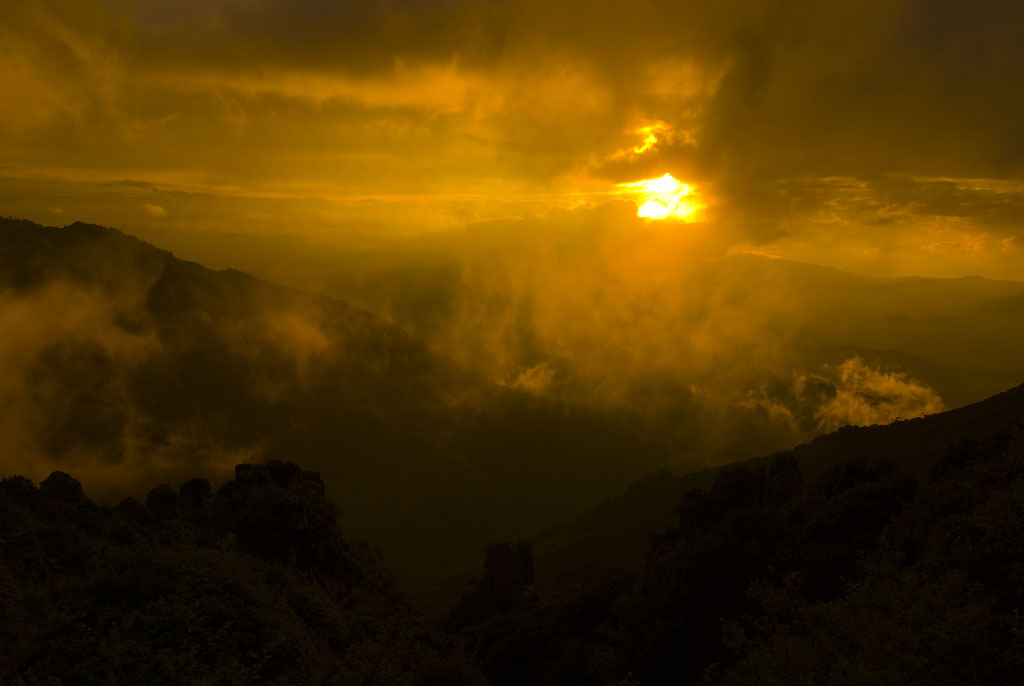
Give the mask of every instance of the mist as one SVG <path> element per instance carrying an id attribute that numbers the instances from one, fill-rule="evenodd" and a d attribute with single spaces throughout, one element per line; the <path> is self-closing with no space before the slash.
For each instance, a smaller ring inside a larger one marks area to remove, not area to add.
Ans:
<path id="1" fill-rule="evenodd" d="M 914 417 L 975 401 L 1022 379 L 1016 347 L 1024 335 L 1017 316 L 1023 287 L 1016 282 L 871 277 L 785 260 L 774 254 L 740 248 L 720 221 L 659 223 L 636 218 L 633 202 L 617 201 L 514 220 L 495 221 L 389 245 L 355 255 L 320 247 L 339 261 L 296 273 L 282 260 L 274 277 L 337 296 L 386 317 L 429 343 L 435 350 L 494 383 L 541 397 L 627 414 L 672 437 L 682 464 L 691 459 L 712 463 L 784 448 L 845 424 L 873 424 Z"/>

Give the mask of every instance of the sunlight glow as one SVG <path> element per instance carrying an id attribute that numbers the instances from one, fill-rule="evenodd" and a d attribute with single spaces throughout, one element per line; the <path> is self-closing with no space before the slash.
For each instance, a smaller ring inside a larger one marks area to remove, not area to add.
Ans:
<path id="1" fill-rule="evenodd" d="M 667 128 L 667 125 L 658 122 L 651 125 L 641 127 L 636 130 L 636 133 L 642 136 L 642 142 L 631 149 L 634 154 L 642 154 L 653 148 L 659 142 L 659 138 L 658 134 Z"/>
<path id="2" fill-rule="evenodd" d="M 695 221 L 697 210 L 702 206 L 695 196 L 694 187 L 676 180 L 671 174 L 667 173 L 661 177 L 629 183 L 618 184 L 625 192 L 631 194 L 638 207 L 637 216 L 650 219 L 672 219 L 690 222 Z"/>

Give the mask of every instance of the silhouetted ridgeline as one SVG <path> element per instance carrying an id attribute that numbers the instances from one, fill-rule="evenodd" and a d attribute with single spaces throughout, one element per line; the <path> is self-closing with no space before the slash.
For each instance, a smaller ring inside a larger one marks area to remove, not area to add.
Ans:
<path id="1" fill-rule="evenodd" d="M 741 391 L 693 395 L 693 379 L 640 374 L 621 404 L 592 403 L 569 382 L 557 393 L 538 395 L 483 379 L 395 326 L 342 301 L 277 286 L 233 270 L 212 271 L 112 229 L 81 223 L 59 228 L 0 218 L 0 472 L 23 472 L 38 480 L 53 470 L 71 471 L 90 483 L 90 492 L 100 502 L 114 502 L 155 482 L 179 482 L 197 473 L 221 480 L 237 462 L 295 458 L 324 475 L 332 500 L 345 505 L 347 531 L 381 547 L 395 573 L 406 579 L 414 573 L 466 565 L 490 540 L 520 538 L 577 516 L 654 469 L 680 472 L 784 448 L 824 428 L 817 412 L 845 387 L 809 373 L 852 356 L 854 387 L 861 373 L 923 395 L 915 413 L 943 407 L 935 392 L 894 375 L 906 366 L 949 398 L 970 399 L 1021 378 L 992 368 L 980 375 L 969 362 L 981 357 L 1002 365 L 1019 362 L 1024 284 L 982 281 L 877 283 L 822 268 L 743 256 L 718 263 L 707 278 L 741 294 L 786 282 L 785 292 L 809 293 L 822 300 L 807 312 L 831 312 L 810 320 L 839 327 L 800 336 L 801 383 L 794 385 L 798 369 L 761 369 L 745 356 L 761 344 L 743 344 L 743 361 L 721 363 Z M 610 549 L 638 560 L 648 532 L 662 528 L 670 502 L 694 482 L 665 473 L 632 492 L 641 501 L 654 492 L 640 535 L 611 509 L 612 527 L 621 529 Z M 933 300 L 956 307 L 958 319 L 923 317 L 928 327 L 889 331 L 892 337 L 848 338 L 884 312 L 868 306 L 882 302 L 902 312 Z M 935 341 L 938 325 L 948 330 L 999 331 L 1001 336 L 973 335 L 944 352 L 953 367 L 894 350 L 870 350 L 879 343 Z M 676 333 L 690 330 L 686 313 L 654 308 Z M 538 545 L 538 579 L 543 577 L 549 539 Z M 825 296 L 815 287 L 825 280 L 830 294 L 852 292 L 850 301 Z M 706 391 L 718 389 L 717 371 L 696 384 Z M 581 538 L 569 531 L 568 564 L 579 557 L 570 548 Z M 534 336 L 516 329 L 526 349 Z M 774 327 L 801 328 L 773 318 Z M 856 407 L 873 401 L 856 394 Z M 972 320 L 973 312 L 999 313 Z"/>
<path id="2" fill-rule="evenodd" d="M 960 440 L 926 465 L 870 456 L 842 460 L 808 478 L 794 454 L 720 470 L 708 487 L 683 493 L 673 526 L 652 540 L 642 565 L 607 570 L 582 590 L 549 591 L 535 586 L 533 550 L 525 542 L 490 545 L 483 576 L 452 609 L 442 628 L 427 625 L 396 597 L 374 554 L 342 537 L 319 475 L 282 462 L 236 466 L 236 477 L 214 493 L 203 478 L 151 490 L 144 504 L 129 497 L 114 508 L 92 504 L 72 477 L 57 471 L 38 486 L 17 475 L 0 482 L 0 679 L 19 683 L 305 683 L 554 685 L 785 684 L 1017 684 L 1024 667 L 1024 530 L 1024 416 L 987 436 Z"/>
<path id="3" fill-rule="evenodd" d="M 114 500 L 159 481 L 179 482 L 199 472 L 220 479 L 236 462 L 294 458 L 325 475 L 332 499 L 347 508 L 346 529 L 381 546 L 392 565 L 421 566 L 470 559 L 493 537 L 524 536 L 551 522 L 573 516 L 669 458 L 667 449 L 608 413 L 566 407 L 496 385 L 468 373 L 391 324 L 339 301 L 274 285 L 233 270 L 212 271 L 109 228 L 79 223 L 60 228 L 0 219 L 0 327 L 6 340 L 0 348 L 0 404 L 11 409 L 0 418 L 0 471 L 30 472 L 38 479 L 56 469 L 88 476 L 97 500 Z"/>
<path id="4" fill-rule="evenodd" d="M 376 555 L 341 536 L 334 501 L 346 507 L 346 525 L 410 566 L 442 563 L 557 520 L 667 458 L 663 445 L 638 439 L 635 426 L 604 413 L 569 409 L 487 383 L 454 366 L 390 324 L 334 300 L 280 288 L 236 272 L 212 272 L 112 230 L 81 224 L 59 229 L 0 219 L 0 362 L 0 473 L 32 473 L 0 480 L 0 683 L 300 683 L 557 685 L 1014 683 L 1022 672 L 1024 589 L 1024 386 L 958 410 L 883 426 L 843 429 L 786 452 L 721 469 L 651 476 L 577 520 L 527 543 L 496 543 L 487 548 L 483 575 L 435 626 L 418 617 L 396 594 Z M 67 472 L 79 472 L 93 493 L 137 492 L 138 483 L 174 482 L 114 506 L 95 504 Z M 242 461 L 218 491 L 196 473 L 215 478 Z M 272 458 L 295 454 L 324 476 Z"/>
<path id="5" fill-rule="evenodd" d="M 981 440 L 969 439 L 952 446 L 918 478 L 893 461 L 866 457 L 842 462 L 807 480 L 794 454 L 784 454 L 765 464 L 721 470 L 708 489 L 687 491 L 679 505 L 676 524 L 653 540 L 640 568 L 611 570 L 585 591 L 549 596 L 527 587 L 499 594 L 487 579 L 465 597 L 448 624 L 461 632 L 466 650 L 495 686 L 529 684 L 629 685 L 728 684 L 794 685 L 1019 684 L 1024 670 L 1024 425 L 1019 421 Z M 489 568 L 508 555 L 488 556 Z"/>
<path id="6" fill-rule="evenodd" d="M 191 479 L 177 490 L 162 485 L 149 492 L 145 504 L 129 497 L 115 507 L 99 506 L 87 499 L 80 484 L 65 472 L 54 472 L 37 487 L 19 475 L 0 480 L 0 683 L 123 684 L 256 683 L 479 684 L 471 669 L 451 655 L 450 641 L 423 626 L 396 596 L 374 553 L 343 538 L 319 475 L 282 462 L 237 465 L 234 478 L 214 493 L 204 479 Z"/>
<path id="7" fill-rule="evenodd" d="M 666 472 L 655 473 L 635 483 L 616 497 L 606 500 L 583 516 L 565 525 L 549 529 L 533 539 L 537 564 L 537 585 L 548 591 L 588 584 L 607 567 L 634 566 L 640 563 L 647 548 L 647 537 L 662 531 L 673 523 L 672 509 L 680 494 L 693 488 L 709 488 L 724 467 L 677 475 Z M 1024 384 L 974 404 L 931 416 L 884 425 L 865 427 L 846 427 L 785 452 L 744 462 L 748 468 L 761 468 L 780 456 L 792 456 L 808 479 L 817 479 L 827 470 L 841 464 L 867 457 L 896 464 L 916 479 L 926 478 L 933 466 L 953 445 L 984 439 L 1024 420 Z"/>

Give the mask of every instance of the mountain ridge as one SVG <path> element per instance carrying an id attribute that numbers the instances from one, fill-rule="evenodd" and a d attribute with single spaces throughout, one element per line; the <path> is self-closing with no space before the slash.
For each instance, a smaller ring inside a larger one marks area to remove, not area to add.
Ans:
<path id="1" fill-rule="evenodd" d="M 104 473 L 111 493 L 130 493 L 132 480 L 175 479 L 200 472 L 215 478 L 241 459 L 300 459 L 324 473 L 358 537 L 372 539 L 400 562 L 473 553 L 495 531 L 521 535 L 553 518 L 583 509 L 627 478 L 668 459 L 667 449 L 606 414 L 556 404 L 486 382 L 430 350 L 426 344 L 384 320 L 327 296 L 276 286 L 236 270 L 213 271 L 113 229 L 80 223 L 60 229 L 4 219 L 0 224 L 0 286 L 19 319 L 10 365 L 22 384 L 9 387 L 7 401 L 25 416 L 6 436 L 6 459 L 32 466 L 45 457 L 40 473 L 52 468 L 85 469 L 102 493 Z M 460 524 L 479 522 L 473 534 Z"/>
<path id="2" fill-rule="evenodd" d="M 924 478 L 951 445 L 985 438 L 1017 423 L 1024 423 L 1024 383 L 971 405 L 923 417 L 867 427 L 845 427 L 785 451 L 684 474 L 660 471 L 635 482 L 618 495 L 601 503 L 579 518 L 539 533 L 533 539 L 537 564 L 538 585 L 556 589 L 591 583 L 597 579 L 605 568 L 639 564 L 645 551 L 648 537 L 658 534 L 674 521 L 676 505 L 684 492 L 710 486 L 720 474 L 731 469 L 764 467 L 780 457 L 792 456 L 808 479 L 814 479 L 840 464 L 859 459 L 889 461 L 917 478 Z M 601 550 L 612 554 L 602 557 Z"/>

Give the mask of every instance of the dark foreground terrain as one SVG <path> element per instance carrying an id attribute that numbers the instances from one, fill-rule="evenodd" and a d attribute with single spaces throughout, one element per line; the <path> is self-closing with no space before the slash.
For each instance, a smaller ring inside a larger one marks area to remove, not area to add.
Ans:
<path id="1" fill-rule="evenodd" d="M 36 684 L 71 683 L 618 684 L 1018 684 L 1024 665 L 1024 389 L 1018 388 L 991 401 L 923 420 L 931 439 L 925 449 L 857 450 L 894 435 L 892 426 L 839 432 L 818 445 L 834 457 L 808 466 L 806 449 L 705 474 L 706 487 L 679 493 L 672 525 L 650 540 L 642 564 L 604 568 L 588 582 L 549 588 L 534 584 L 534 557 L 528 542 L 490 545 L 483 575 L 439 623 L 423 620 L 401 600 L 371 549 L 344 539 L 319 475 L 284 462 L 237 466 L 234 477 L 215 492 L 203 478 L 151 490 L 144 503 L 128 498 L 113 508 L 92 503 L 74 478 L 57 471 L 37 486 L 18 475 L 0 481 L 0 682 Z"/>
<path id="2" fill-rule="evenodd" d="M 97 506 L 84 496 L 81 485 L 67 474 L 57 471 L 36 487 L 22 476 L 0 481 L 0 683 L 116 683 L 120 684 L 249 683 L 429 683 L 438 675 L 453 674 L 446 683 L 477 683 L 473 678 L 457 678 L 463 667 L 450 639 L 425 628 L 396 596 L 374 553 L 344 540 L 318 474 L 276 461 L 265 465 L 238 465 L 235 477 L 213 494 L 206 479 L 192 479 L 176 490 L 163 485 L 150 491 L 144 503 L 128 498 L 115 507 Z"/>

